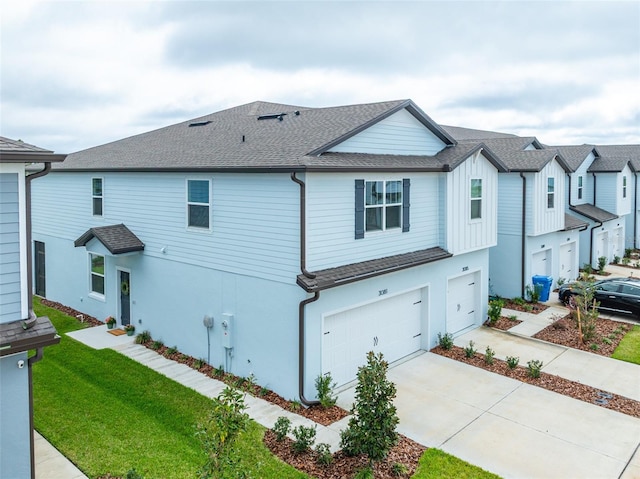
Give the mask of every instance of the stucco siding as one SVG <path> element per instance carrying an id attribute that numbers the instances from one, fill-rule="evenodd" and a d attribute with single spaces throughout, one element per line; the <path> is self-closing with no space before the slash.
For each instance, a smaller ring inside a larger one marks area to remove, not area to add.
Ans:
<path id="1" fill-rule="evenodd" d="M 307 196 L 307 265 L 309 270 L 318 270 L 441 245 L 440 241 L 440 231 L 443 227 L 440 208 L 441 194 L 439 187 L 438 174 L 368 174 L 306 174 Z M 410 192 L 410 231 L 402 233 L 402 227 L 385 231 L 365 232 L 364 238 L 355 240 L 355 179 L 362 179 L 366 181 L 401 180 L 408 177 L 411 181 Z"/>
<path id="2" fill-rule="evenodd" d="M 416 155 L 434 155 L 446 146 L 443 141 L 431 132 L 410 113 L 403 109 L 373 125 L 330 149 L 329 151 L 336 152 L 393 154 Z"/>

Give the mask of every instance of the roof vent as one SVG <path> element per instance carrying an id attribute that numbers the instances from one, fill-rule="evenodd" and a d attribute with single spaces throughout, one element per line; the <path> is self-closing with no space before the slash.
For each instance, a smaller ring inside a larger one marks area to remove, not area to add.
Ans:
<path id="1" fill-rule="evenodd" d="M 200 121 L 198 122 L 193 122 L 189 124 L 189 127 L 194 127 L 207 125 L 208 124 L 212 122 L 210 121 Z"/>
<path id="2" fill-rule="evenodd" d="M 274 114 L 270 114 L 258 116 L 257 120 L 277 119 L 280 121 L 283 121 L 283 117 L 288 114 L 283 112 L 284 113 Z"/>

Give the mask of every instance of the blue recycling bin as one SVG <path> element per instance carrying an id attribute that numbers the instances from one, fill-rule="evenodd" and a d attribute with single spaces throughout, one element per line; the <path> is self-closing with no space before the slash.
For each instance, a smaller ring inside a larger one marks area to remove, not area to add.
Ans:
<path id="1" fill-rule="evenodd" d="M 540 302 L 545 302 L 549 300 L 549 296 L 553 280 L 552 276 L 539 275 L 533 275 L 532 280 L 534 288 L 540 287 Z"/>

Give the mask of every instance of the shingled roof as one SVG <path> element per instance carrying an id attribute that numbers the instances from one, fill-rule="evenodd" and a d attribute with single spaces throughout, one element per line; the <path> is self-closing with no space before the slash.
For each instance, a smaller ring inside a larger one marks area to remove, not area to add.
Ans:
<path id="1" fill-rule="evenodd" d="M 385 102 L 322 108 L 312 108 L 263 102 L 250 103 L 163 128 L 71 154 L 59 169 L 85 171 L 121 169 L 138 171 L 178 170 L 185 171 L 211 170 L 238 171 L 257 170 L 261 171 L 298 170 L 336 167 L 335 162 L 328 166 L 317 158 L 333 146 L 360 132 L 379 121 L 401 110 L 405 109 L 447 145 L 454 145 L 455 141 L 409 99 Z"/>
<path id="2" fill-rule="evenodd" d="M 565 216 L 565 225 L 563 230 L 566 231 L 583 228 L 588 227 L 588 223 L 572 215 L 565 213 L 564 218 Z"/>
<path id="3" fill-rule="evenodd" d="M 582 145 L 568 145 L 548 147 L 557 149 L 563 157 L 570 168 L 572 172 L 576 171 L 582 164 L 592 151 L 597 158 L 599 153 L 594 145 L 584 144 Z"/>
<path id="4" fill-rule="evenodd" d="M 86 244 L 94 238 L 98 239 L 109 251 L 113 255 L 145 250 L 144 249 L 144 243 L 123 224 L 98 227 L 91 228 L 81 236 L 74 242 L 75 247 L 86 246 Z"/>
<path id="5" fill-rule="evenodd" d="M 575 212 L 592 220 L 600 222 L 604 222 L 612 220 L 618 218 L 618 216 L 612 213 L 591 204 L 583 204 L 579 205 L 570 206 L 570 210 Z"/>
<path id="6" fill-rule="evenodd" d="M 5 137 L 0 136 L 0 162 L 9 163 L 21 163 L 44 162 L 60 162 L 64 160 L 67 155 L 59 154 L 54 154 L 53 151 L 38 147 L 24 142 L 20 140 L 15 140 Z"/>

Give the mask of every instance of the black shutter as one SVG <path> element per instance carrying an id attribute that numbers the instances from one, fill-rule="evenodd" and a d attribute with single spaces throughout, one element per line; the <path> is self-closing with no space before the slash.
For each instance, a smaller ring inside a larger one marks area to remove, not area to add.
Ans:
<path id="1" fill-rule="evenodd" d="M 356 179 L 355 182 L 355 239 L 360 239 L 364 238 L 365 228 L 365 216 L 364 212 L 365 208 L 364 203 L 364 191 L 365 185 L 364 180 L 360 179 Z"/>
<path id="2" fill-rule="evenodd" d="M 402 219 L 402 231 L 407 233 L 410 229 L 410 179 L 406 178 L 403 181 Z"/>

